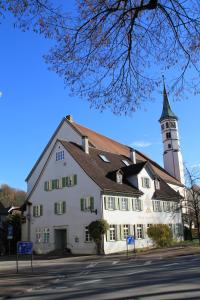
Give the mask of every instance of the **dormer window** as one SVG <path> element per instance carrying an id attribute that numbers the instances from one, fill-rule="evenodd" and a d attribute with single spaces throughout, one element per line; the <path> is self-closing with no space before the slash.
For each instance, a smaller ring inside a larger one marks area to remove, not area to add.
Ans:
<path id="1" fill-rule="evenodd" d="M 123 163 L 127 166 L 129 166 L 130 165 L 128 161 L 126 160 L 122 160 Z"/>
<path id="2" fill-rule="evenodd" d="M 150 179 L 147 177 L 142 177 L 142 187 L 145 188 L 150 188 Z"/>
<path id="3" fill-rule="evenodd" d="M 102 154 L 99 154 L 99 157 L 105 162 L 109 163 L 110 162 L 106 156 Z"/>
<path id="4" fill-rule="evenodd" d="M 160 181 L 157 179 L 155 179 L 155 189 L 159 190 L 160 188 Z"/>
<path id="5" fill-rule="evenodd" d="M 119 170 L 118 172 L 117 170 L 116 177 L 116 181 L 118 184 L 122 184 L 123 176 L 122 172 Z"/>

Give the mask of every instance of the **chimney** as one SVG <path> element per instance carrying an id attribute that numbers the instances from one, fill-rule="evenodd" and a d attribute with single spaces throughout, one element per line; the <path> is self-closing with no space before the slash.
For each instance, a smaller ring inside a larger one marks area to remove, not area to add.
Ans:
<path id="1" fill-rule="evenodd" d="M 72 123 L 73 121 L 73 119 L 71 115 L 67 115 L 66 118 L 68 121 Z"/>
<path id="2" fill-rule="evenodd" d="M 86 154 L 89 154 L 89 146 L 88 137 L 86 136 L 82 136 L 82 147 L 83 149 Z"/>
<path id="3" fill-rule="evenodd" d="M 135 149 L 131 148 L 130 149 L 130 160 L 134 163 L 132 164 L 136 164 L 136 156 Z"/>

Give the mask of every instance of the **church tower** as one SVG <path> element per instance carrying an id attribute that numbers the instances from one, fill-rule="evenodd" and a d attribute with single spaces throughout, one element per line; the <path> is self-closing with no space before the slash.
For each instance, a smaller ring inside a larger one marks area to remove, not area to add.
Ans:
<path id="1" fill-rule="evenodd" d="M 183 185 L 185 181 L 184 176 L 184 169 L 182 155 L 180 149 L 179 135 L 178 128 L 178 119 L 176 115 L 172 112 L 168 99 L 167 93 L 166 91 L 165 84 L 164 82 L 163 95 L 163 108 L 161 116 L 159 120 L 161 126 L 162 138 L 164 150 L 163 154 L 164 166 L 165 170 L 180 181 Z"/>

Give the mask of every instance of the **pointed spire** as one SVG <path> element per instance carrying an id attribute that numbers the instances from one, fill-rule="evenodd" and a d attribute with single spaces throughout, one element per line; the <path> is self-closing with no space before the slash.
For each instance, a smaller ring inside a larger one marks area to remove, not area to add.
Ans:
<path id="1" fill-rule="evenodd" d="M 164 78 L 164 76 L 162 76 L 163 78 L 163 108 L 161 116 L 159 120 L 160 123 L 163 119 L 168 119 L 170 118 L 178 120 L 177 116 L 172 112 L 169 102 L 168 97 L 166 90 Z"/>

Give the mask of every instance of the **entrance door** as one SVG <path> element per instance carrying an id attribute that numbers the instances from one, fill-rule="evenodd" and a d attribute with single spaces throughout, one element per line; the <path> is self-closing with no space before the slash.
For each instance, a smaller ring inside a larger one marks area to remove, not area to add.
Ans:
<path id="1" fill-rule="evenodd" d="M 55 229 L 55 249 L 58 250 L 64 250 L 67 246 L 67 230 L 65 229 Z"/>

